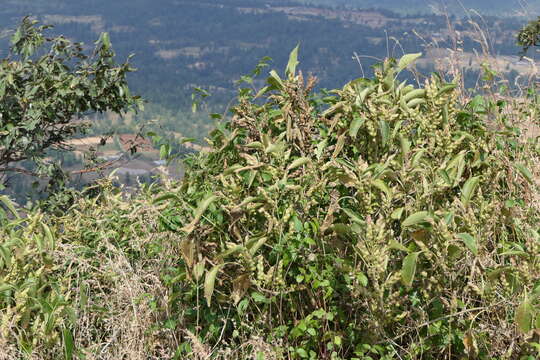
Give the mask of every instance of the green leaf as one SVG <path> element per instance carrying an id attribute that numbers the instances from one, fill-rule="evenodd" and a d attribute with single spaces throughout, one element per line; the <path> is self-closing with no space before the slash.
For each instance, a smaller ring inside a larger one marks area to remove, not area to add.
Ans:
<path id="1" fill-rule="evenodd" d="M 534 178 L 532 174 L 528 168 L 521 164 L 514 164 L 514 166 L 518 171 L 529 183 L 533 184 L 534 182 Z"/>
<path id="2" fill-rule="evenodd" d="M 302 157 L 295 160 L 289 165 L 287 169 L 290 170 L 292 170 L 306 164 L 310 162 L 310 158 L 308 157 Z"/>
<path id="3" fill-rule="evenodd" d="M 281 79 L 275 70 L 271 70 L 269 74 L 270 74 L 270 76 L 267 80 L 267 82 L 271 85 L 271 89 L 272 87 L 278 90 L 280 90 L 284 88 L 284 85 Z"/>
<path id="4" fill-rule="evenodd" d="M 327 146 L 328 142 L 328 140 L 326 137 L 324 140 L 318 143 L 316 151 L 316 156 L 318 160 L 321 158 L 323 152 Z"/>
<path id="5" fill-rule="evenodd" d="M 391 239 L 388 244 L 390 249 L 393 249 L 403 251 L 407 253 L 410 253 L 410 250 L 396 240 L 395 239 Z"/>
<path id="6" fill-rule="evenodd" d="M 64 328 L 62 332 L 63 334 L 64 352 L 64 356 L 65 360 L 72 360 L 73 358 L 74 344 L 73 337 L 70 330 L 66 328 Z"/>
<path id="7" fill-rule="evenodd" d="M 352 221 L 357 223 L 362 224 L 365 222 L 362 218 L 361 215 L 352 210 L 347 208 L 343 208 L 342 210 L 347 214 Z"/>
<path id="8" fill-rule="evenodd" d="M 164 144 L 160 146 L 160 159 L 163 160 L 168 158 L 170 154 L 170 145 L 168 144 Z"/>
<path id="9" fill-rule="evenodd" d="M 456 88 L 458 86 L 455 84 L 446 84 L 439 90 L 436 96 L 437 98 L 448 92 L 449 92 Z"/>
<path id="10" fill-rule="evenodd" d="M 481 177 L 477 176 L 471 178 L 467 180 L 463 187 L 461 197 L 461 202 L 462 202 L 464 206 L 468 206 L 475 191 L 479 184 L 480 178 Z"/>
<path id="11" fill-rule="evenodd" d="M 402 227 L 407 227 L 415 225 L 419 223 L 425 222 L 429 215 L 429 212 L 425 211 L 421 211 L 413 214 L 407 217 L 402 223 Z"/>
<path id="12" fill-rule="evenodd" d="M 391 218 L 395 220 L 397 220 L 401 219 L 401 217 L 404 211 L 404 207 L 401 207 L 395 210 L 391 213 Z"/>
<path id="13" fill-rule="evenodd" d="M 226 264 L 220 264 L 213 266 L 206 274 L 204 284 L 204 296 L 209 307 L 211 304 L 211 300 L 214 290 L 216 277 L 219 270 Z"/>
<path id="14" fill-rule="evenodd" d="M 528 333 L 532 328 L 533 314 L 534 310 L 532 305 L 529 300 L 525 299 L 526 300 L 517 307 L 515 314 L 515 322 L 519 331 L 523 333 Z"/>
<path id="15" fill-rule="evenodd" d="M 461 233 L 457 235 L 463 242 L 464 242 L 467 247 L 474 255 L 478 255 L 478 250 L 477 243 L 476 239 L 469 234 L 467 233 Z"/>
<path id="16" fill-rule="evenodd" d="M 385 193 L 388 199 L 391 200 L 393 195 L 392 190 L 388 187 L 386 183 L 380 179 L 376 179 L 371 182 L 372 185 Z"/>
<path id="17" fill-rule="evenodd" d="M 403 160 L 405 160 L 405 159 L 408 154 L 409 153 L 411 144 L 410 141 L 401 134 L 399 134 L 399 137 L 401 148 Z"/>
<path id="18" fill-rule="evenodd" d="M 420 57 L 422 56 L 422 53 L 415 53 L 411 54 L 406 54 L 399 60 L 398 65 L 398 71 L 401 71 L 411 64 Z"/>
<path id="19" fill-rule="evenodd" d="M 55 246 L 55 238 L 51 230 L 47 224 L 43 222 L 41 222 L 41 226 L 46 237 L 48 241 L 48 249 L 53 250 L 54 250 Z"/>
<path id="20" fill-rule="evenodd" d="M 100 40 L 106 50 L 110 49 L 111 48 L 111 44 L 109 35 L 107 32 L 103 32 L 100 37 Z"/>
<path id="21" fill-rule="evenodd" d="M 15 207 L 13 202 L 6 196 L 5 195 L 1 195 L 0 198 L 0 202 L 2 202 L 18 220 L 20 217 Z"/>
<path id="22" fill-rule="evenodd" d="M 294 77 L 296 70 L 296 68 L 299 63 L 298 59 L 298 55 L 299 45 L 297 45 L 291 52 L 289 56 L 289 60 L 286 69 L 286 74 L 290 77 Z"/>
<path id="23" fill-rule="evenodd" d="M 390 129 L 387 121 L 381 120 L 380 119 L 379 123 L 381 135 L 382 143 L 383 147 L 387 145 L 390 138 Z"/>
<path id="24" fill-rule="evenodd" d="M 251 295 L 251 296 L 255 302 L 260 303 L 266 303 L 267 305 L 271 301 L 262 294 L 258 292 L 253 292 Z"/>
<path id="25" fill-rule="evenodd" d="M 194 214 L 194 218 L 190 224 L 182 228 L 182 230 L 189 234 L 193 231 L 195 227 L 201 218 L 203 214 L 210 205 L 212 203 L 217 199 L 217 196 L 213 195 L 209 195 L 204 199 L 200 202 Z"/>
<path id="26" fill-rule="evenodd" d="M 402 264 L 401 275 L 401 279 L 402 283 L 406 286 L 411 286 L 413 282 L 416 269 L 418 256 L 421 252 L 414 252 L 416 253 L 411 253 L 405 257 Z"/>
<path id="27" fill-rule="evenodd" d="M 365 121 L 365 119 L 358 116 L 355 116 L 353 120 L 350 125 L 349 130 L 349 135 L 354 139 L 356 139 L 358 132 L 361 127 Z"/>
<path id="28" fill-rule="evenodd" d="M 297 348 L 296 351 L 298 355 L 302 358 L 307 358 L 309 357 L 307 351 L 302 348 Z"/>
<path id="29" fill-rule="evenodd" d="M 171 193 L 173 192 L 169 192 L 155 198 L 152 202 L 154 204 L 160 203 L 160 202 L 171 199 L 180 200 L 180 199 L 177 194 Z"/>

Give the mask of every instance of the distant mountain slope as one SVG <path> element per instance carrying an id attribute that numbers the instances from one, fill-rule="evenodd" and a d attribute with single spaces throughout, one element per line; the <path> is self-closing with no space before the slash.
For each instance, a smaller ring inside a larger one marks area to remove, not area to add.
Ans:
<path id="1" fill-rule="evenodd" d="M 440 9 L 447 9 L 451 12 L 460 14 L 473 9 L 478 11 L 483 14 L 490 15 L 509 16 L 523 14 L 527 12 L 531 15 L 540 12 L 540 0 L 523 1 L 515 0 L 407 0 L 296 0 L 299 2 L 307 4 L 331 6 L 350 6 L 360 8 L 379 8 L 386 9 L 398 12 L 415 13 L 429 13 L 436 12 Z"/>

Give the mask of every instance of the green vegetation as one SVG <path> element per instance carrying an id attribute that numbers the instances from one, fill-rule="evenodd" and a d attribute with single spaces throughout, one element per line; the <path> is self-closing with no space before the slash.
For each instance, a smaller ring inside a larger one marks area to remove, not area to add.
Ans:
<path id="1" fill-rule="evenodd" d="M 398 61 L 389 59 L 375 68 L 374 78 L 360 78 L 330 92 L 312 93 L 316 81 L 297 72 L 297 49 L 293 50 L 283 77 L 273 70 L 262 88 L 241 88 L 230 117 L 209 134 L 211 149 L 186 159 L 186 175 L 181 181 L 145 186 L 139 194 L 127 198 L 106 179 L 84 191 L 67 212 L 60 216 L 36 210 L 18 211 L 4 196 L 0 251 L 0 348 L 5 358 L 72 359 L 448 359 L 461 358 L 534 360 L 540 356 L 540 245 L 537 176 L 538 144 L 521 129 L 522 121 L 538 121 L 539 100 L 537 92 L 510 101 L 496 96 L 487 82 L 484 93 L 462 103 L 460 89 L 435 74 L 418 87 L 396 80 L 420 54 L 405 55 Z M 251 85 L 266 66 L 262 62 L 244 84 Z"/>
<path id="2" fill-rule="evenodd" d="M 48 26 L 37 26 L 37 22 L 25 17 L 12 37 L 10 52 L 0 65 L 0 176 L 4 177 L 6 173 L 15 172 L 37 176 L 49 176 L 56 187 L 62 178 L 61 167 L 56 163 L 43 160 L 52 151 L 70 150 L 67 141 L 84 132 L 89 126 L 87 122 L 74 120 L 95 112 L 109 112 L 120 114 L 129 110 L 141 102 L 140 98 L 131 96 L 126 81 L 126 74 L 132 70 L 127 62 L 118 66 L 114 60 L 114 53 L 107 33 L 103 33 L 96 43 L 96 47 L 92 56 L 85 55 L 81 44 L 73 43 L 64 37 L 46 38 L 43 32 Z M 29 163 L 35 166 L 35 171 L 28 170 Z M 22 161 L 26 161 L 26 168 L 20 166 Z"/>
<path id="3" fill-rule="evenodd" d="M 531 47 L 540 45 L 540 17 L 535 20 L 528 23 L 518 34 L 518 45 L 523 46 L 523 54 L 525 54 L 529 49 Z"/>
<path id="4" fill-rule="evenodd" d="M 448 20 L 443 16 L 430 13 L 425 0 L 407 1 L 377 1 L 384 9 L 377 11 L 348 11 L 336 14 L 321 6 L 309 6 L 307 12 L 297 9 L 304 7 L 297 2 L 288 1 L 238 0 L 155 0 L 150 8 L 145 0 L 94 0 L 85 2 L 64 0 L 15 0 L 0 9 L 0 22 L 5 28 L 0 30 L 4 34 L 23 16 L 31 13 L 44 23 L 55 24 L 53 32 L 91 45 L 100 32 L 105 31 L 109 33 L 116 52 L 121 59 L 135 53 L 130 61 L 139 71 L 128 74 L 130 88 L 152 104 L 130 124 L 120 124 L 111 130 L 121 133 L 135 133 L 140 124 L 147 124 L 147 120 L 159 118 L 160 125 L 201 141 L 214 125 L 207 113 L 223 113 L 227 104 L 235 97 L 234 82 L 253 67 L 258 59 L 271 55 L 274 68 L 283 68 L 286 64 L 289 50 L 301 42 L 304 56 L 303 67 L 306 74 L 310 72 L 318 75 L 317 88 L 335 88 L 359 76 L 372 76 L 371 65 L 388 56 L 399 57 L 405 52 L 416 52 L 425 47 L 453 48 L 454 43 L 446 29 Z M 460 20 L 455 17 L 452 27 L 464 37 L 459 41 L 465 53 L 473 54 L 473 50 L 478 48 L 478 39 L 487 38 L 492 55 L 516 56 L 515 34 L 524 22 L 520 19 L 470 16 L 480 26 L 476 29 L 467 18 Z M 207 112 L 197 117 L 190 114 L 190 96 L 195 87 L 203 88 L 213 95 L 206 100 L 209 107 Z M 425 50 L 425 61 L 432 66 L 418 68 L 425 74 L 433 69 L 433 60 Z M 468 87 L 474 87 L 477 69 L 466 78 Z M 372 6 L 375 2 L 349 0 L 350 5 L 356 3 Z M 501 2 L 483 1 L 491 8 L 497 8 Z M 419 10 L 420 14 L 403 14 L 404 7 L 411 11 Z M 478 28 L 483 29 L 483 34 L 478 33 Z M 504 1 L 514 6 L 514 2 Z"/>

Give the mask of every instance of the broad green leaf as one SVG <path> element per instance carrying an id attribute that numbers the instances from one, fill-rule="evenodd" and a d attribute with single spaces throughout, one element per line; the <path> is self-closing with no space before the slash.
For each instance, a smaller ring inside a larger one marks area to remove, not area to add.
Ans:
<path id="1" fill-rule="evenodd" d="M 163 160 L 168 158 L 170 154 L 170 151 L 171 149 L 169 144 L 162 144 L 160 147 L 160 159 Z"/>
<path id="2" fill-rule="evenodd" d="M 425 211 L 421 211 L 410 215 L 402 222 L 402 227 L 407 227 L 418 224 L 419 223 L 425 222 L 429 215 L 429 212 Z"/>
<path id="3" fill-rule="evenodd" d="M 515 314 L 515 322 L 520 332 L 524 333 L 528 333 L 532 328 L 532 323 L 533 319 L 534 309 L 531 303 L 528 299 L 524 299 L 526 300 L 517 307 Z"/>
<path id="4" fill-rule="evenodd" d="M 416 269 L 418 256 L 421 252 L 415 252 L 411 253 L 405 257 L 402 264 L 401 275 L 401 279 L 402 283 L 406 286 L 411 286 L 413 282 Z"/>
<path id="5" fill-rule="evenodd" d="M 380 179 L 376 179 L 371 182 L 372 185 L 382 191 L 386 194 L 387 198 L 391 200 L 393 195 L 392 190 L 388 187 L 386 183 Z"/>
<path id="6" fill-rule="evenodd" d="M 9 209 L 12 214 L 18 219 L 20 219 L 20 217 L 15 207 L 13 202 L 6 196 L 5 195 L 1 195 L 0 198 L 0 202 L 1 202 L 5 205 L 7 209 Z"/>
<path id="7" fill-rule="evenodd" d="M 533 184 L 534 182 L 534 178 L 532 174 L 528 168 L 521 164 L 514 164 L 514 166 L 518 171 L 529 183 Z"/>
<path id="8" fill-rule="evenodd" d="M 410 142 L 410 141 L 401 134 L 400 133 L 399 137 L 401 148 L 403 159 L 404 160 L 405 160 L 410 150 L 411 143 Z"/>
<path id="9" fill-rule="evenodd" d="M 109 34 L 107 32 L 103 32 L 101 35 L 100 40 L 103 45 L 105 49 L 110 49 L 111 45 Z"/>
<path id="10" fill-rule="evenodd" d="M 260 303 L 266 303 L 266 304 L 270 303 L 270 300 L 262 294 L 258 292 L 253 292 L 252 291 L 251 296 L 255 302 Z"/>
<path id="11" fill-rule="evenodd" d="M 0 294 L 6 291 L 10 290 L 14 290 L 16 289 L 13 285 L 9 284 L 0 284 Z"/>
<path id="12" fill-rule="evenodd" d="M 469 234 L 467 233 L 461 233 L 457 235 L 463 242 L 464 242 L 467 247 L 474 255 L 478 255 L 478 250 L 477 243 L 476 239 Z"/>
<path id="13" fill-rule="evenodd" d="M 11 267 L 12 263 L 12 254 L 10 248 L 1 244 L 0 245 L 0 270 L 3 266 L 10 267 Z"/>
<path id="14" fill-rule="evenodd" d="M 45 236 L 48 241 L 48 249 L 54 250 L 55 248 L 55 238 L 51 230 L 47 224 L 43 222 L 41 222 L 41 226 L 45 234 Z"/>
<path id="15" fill-rule="evenodd" d="M 327 146 L 328 142 L 328 139 L 325 138 L 324 140 L 318 143 L 316 151 L 316 156 L 318 160 L 321 158 L 323 152 Z"/>
<path id="16" fill-rule="evenodd" d="M 228 257 L 237 253 L 245 251 L 247 249 L 242 245 L 236 245 L 224 251 L 217 255 L 217 258 L 220 259 L 224 259 Z"/>
<path id="17" fill-rule="evenodd" d="M 464 206 L 468 206 L 475 191 L 479 184 L 480 179 L 481 178 L 477 176 L 471 178 L 466 181 L 463 187 L 461 197 L 461 202 L 462 202 Z"/>
<path id="18" fill-rule="evenodd" d="M 398 63 L 398 71 L 401 71 L 411 64 L 420 57 L 422 56 L 422 53 L 413 53 L 411 54 L 406 54 L 402 57 L 401 58 Z"/>
<path id="19" fill-rule="evenodd" d="M 411 100 L 406 104 L 407 108 L 412 108 L 422 104 L 426 103 L 426 101 L 425 99 L 417 98 L 412 100 Z"/>
<path id="20" fill-rule="evenodd" d="M 456 88 L 458 86 L 455 84 L 446 84 L 438 91 L 436 96 L 437 98 L 443 95 L 444 94 L 449 92 Z"/>
<path id="21" fill-rule="evenodd" d="M 365 119 L 358 116 L 355 116 L 353 120 L 350 125 L 349 130 L 349 136 L 350 136 L 354 139 L 356 139 L 358 132 L 361 127 L 365 121 Z"/>
<path id="22" fill-rule="evenodd" d="M 404 211 L 404 207 L 400 207 L 392 212 L 391 217 L 392 219 L 397 220 L 401 219 L 402 215 Z"/>
<path id="23" fill-rule="evenodd" d="M 387 145 L 389 141 L 390 137 L 390 129 L 387 121 L 381 120 L 380 119 L 379 124 L 381 135 L 382 143 L 383 147 Z"/>
<path id="24" fill-rule="evenodd" d="M 210 195 L 201 201 L 198 206 L 194 214 L 194 218 L 190 224 L 182 228 L 182 230 L 189 234 L 193 231 L 195 227 L 200 220 L 203 214 L 210 205 L 212 203 L 218 198 L 214 195 Z"/>
<path id="25" fill-rule="evenodd" d="M 193 267 L 193 273 L 194 279 L 198 282 L 199 280 L 202 276 L 204 272 L 205 266 L 205 259 L 204 259 L 199 262 Z"/>
<path id="26" fill-rule="evenodd" d="M 299 63 L 298 59 L 298 55 L 299 45 L 297 45 L 291 52 L 289 56 L 289 60 L 286 69 L 286 74 L 290 77 L 294 77 L 296 70 L 296 68 Z"/>
<path id="27" fill-rule="evenodd" d="M 270 76 L 267 80 L 268 83 L 273 87 L 279 90 L 283 89 L 284 85 L 281 79 L 275 70 L 271 70 L 269 74 L 270 74 Z"/>
<path id="28" fill-rule="evenodd" d="M 356 222 L 362 224 L 365 222 L 362 218 L 361 215 L 356 212 L 352 210 L 347 208 L 343 208 L 342 210 L 346 213 L 353 222 Z"/>
<path id="29" fill-rule="evenodd" d="M 254 240 L 254 241 L 247 244 L 246 246 L 248 249 L 251 256 L 253 256 L 257 251 L 268 239 L 267 237 L 262 237 L 262 238 Z"/>
<path id="30" fill-rule="evenodd" d="M 417 167 L 420 163 L 422 159 L 426 152 L 426 149 L 420 149 L 420 150 L 416 152 L 412 159 L 411 163 L 412 167 Z"/>
<path id="31" fill-rule="evenodd" d="M 413 100 L 418 99 L 422 99 L 424 98 L 426 94 L 426 90 L 424 89 L 414 89 L 403 96 L 402 99 L 405 103 L 408 103 Z"/>
<path id="32" fill-rule="evenodd" d="M 70 330 L 66 328 L 64 328 L 62 332 L 63 334 L 64 356 L 65 360 L 73 360 L 74 342 L 73 337 Z"/>
<path id="33" fill-rule="evenodd" d="M 211 300 L 214 290 L 216 277 L 219 270 L 226 264 L 219 264 L 214 266 L 206 273 L 204 285 L 204 295 L 208 305 L 209 307 L 211 304 Z"/>

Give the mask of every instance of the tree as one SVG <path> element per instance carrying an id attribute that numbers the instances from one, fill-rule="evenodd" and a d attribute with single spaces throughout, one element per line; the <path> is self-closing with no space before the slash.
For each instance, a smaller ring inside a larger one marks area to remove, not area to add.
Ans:
<path id="1" fill-rule="evenodd" d="M 517 38 L 517 44 L 522 47 L 522 55 L 525 55 L 529 48 L 533 46 L 540 46 L 540 16 L 535 20 L 531 21 L 519 31 Z"/>
<path id="2" fill-rule="evenodd" d="M 137 96 L 131 96 L 125 75 L 134 70 L 129 63 L 129 58 L 122 64 L 117 65 L 108 34 L 103 32 L 95 44 L 95 48 L 91 55 L 85 55 L 83 44 L 71 41 L 62 36 L 50 38 L 44 36 L 44 31 L 52 26 L 40 25 L 26 16 L 12 37 L 9 55 L 0 62 L 0 175 L 10 171 L 35 175 L 51 175 L 55 168 L 42 161 L 47 150 L 70 150 L 66 141 L 88 128 L 90 124 L 81 120 L 85 115 L 110 111 L 119 114 L 142 105 L 142 100 Z M 36 165 L 38 170 L 32 173 L 14 163 L 27 160 Z"/>

